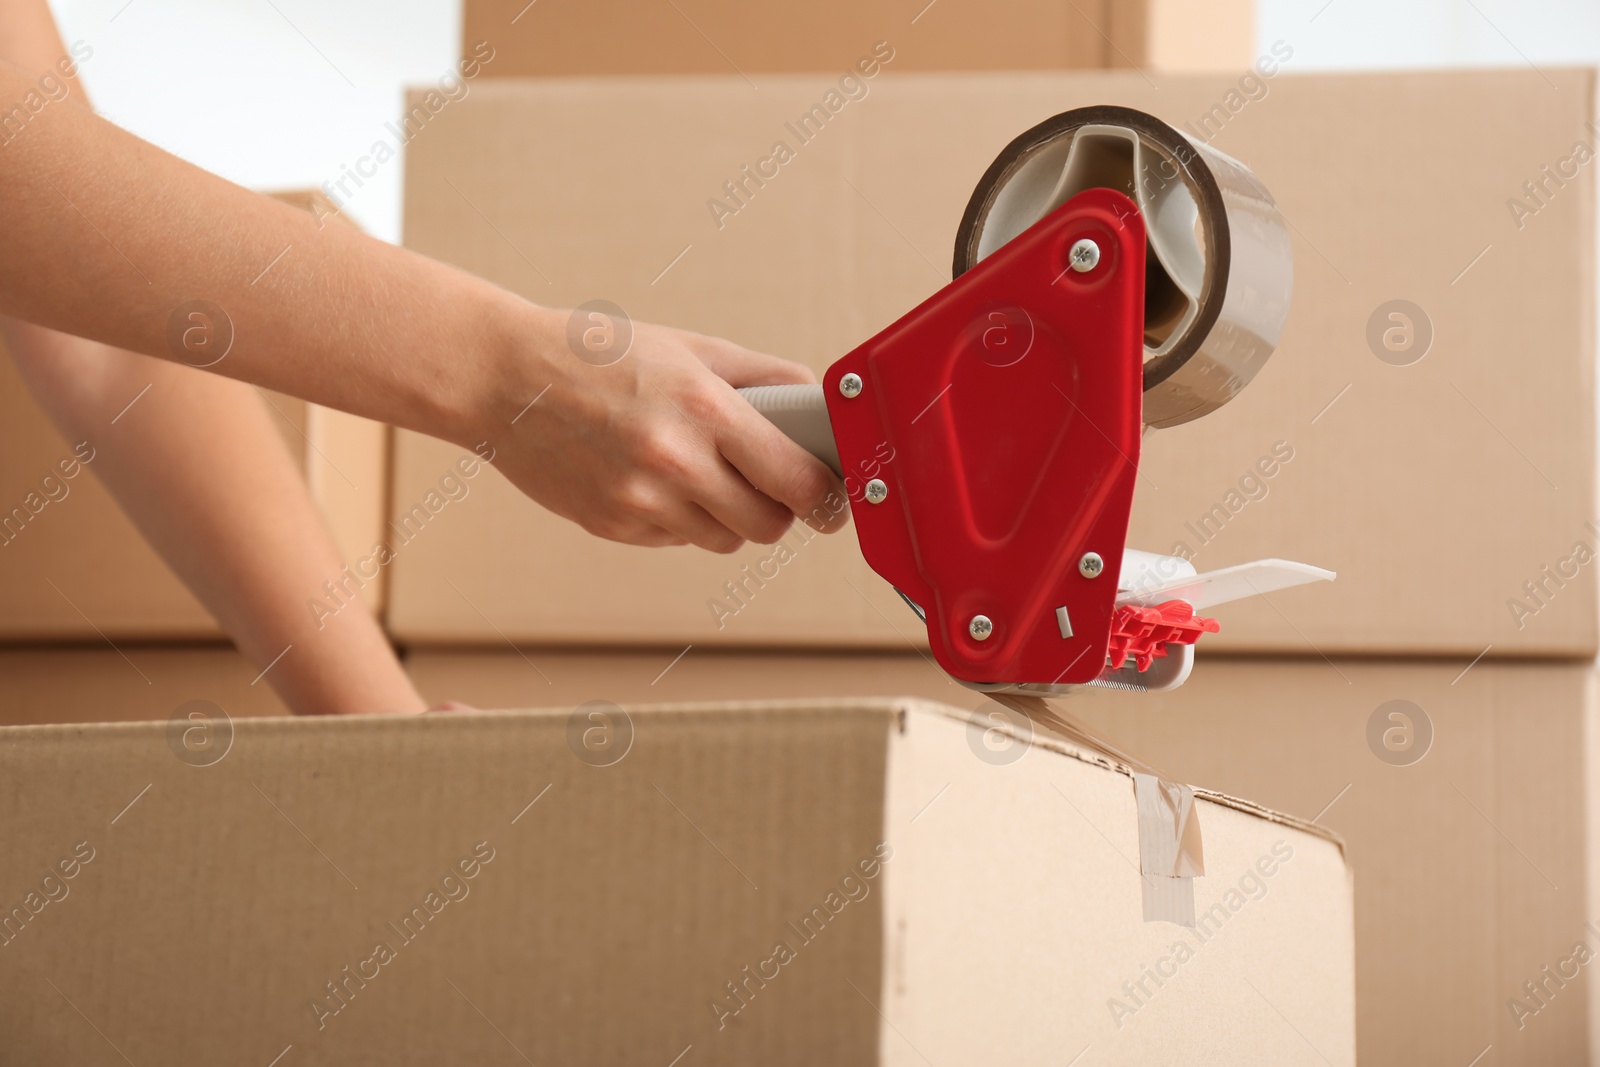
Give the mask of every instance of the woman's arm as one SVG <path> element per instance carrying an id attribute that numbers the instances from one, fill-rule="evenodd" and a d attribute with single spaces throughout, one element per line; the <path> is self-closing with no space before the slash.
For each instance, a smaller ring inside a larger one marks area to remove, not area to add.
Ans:
<path id="1" fill-rule="evenodd" d="M 209 300 L 231 321 L 233 345 L 211 371 L 474 447 L 485 441 L 496 450 L 496 465 L 535 500 L 606 538 L 640 544 L 692 543 L 729 552 L 746 539 L 774 542 L 796 514 L 810 514 L 834 489 L 827 469 L 788 440 L 738 397 L 731 386 L 806 379 L 807 371 L 720 341 L 658 327 L 639 326 L 629 356 L 610 366 L 594 367 L 565 349 L 566 314 L 534 306 L 482 280 L 239 188 L 147 144 L 80 108 L 51 103 L 0 146 L 0 312 L 170 361 L 194 356 L 169 340 L 174 312 L 190 301 Z M 0 65 L 0 114 L 37 89 L 29 75 Z M 539 405 L 512 422 L 538 396 Z"/>
<path id="2" fill-rule="evenodd" d="M 8 318 L 0 318 L 0 331 L 25 381 L 69 441 L 86 441 L 97 450 L 94 469 L 144 535 L 254 662 L 291 710 L 302 713 L 413 712 L 425 707 L 372 616 L 359 608 L 320 621 L 307 603 L 326 581 L 339 579 L 340 562 L 333 541 L 261 399 L 251 386 Z M 0 58 L 43 76 L 65 55 L 44 0 L 0 1 Z M 59 83 L 77 105 L 88 103 L 80 87 L 65 78 Z"/>
<path id="3" fill-rule="evenodd" d="M 63 431 L 100 449 L 96 469 L 143 532 L 260 667 L 276 661 L 267 677 L 296 711 L 414 711 L 422 705 L 375 623 L 359 609 L 318 620 L 306 604 L 338 570 L 337 552 L 253 388 L 171 363 L 211 361 L 205 349 L 222 334 L 166 337 L 173 309 L 193 296 L 184 279 L 207 281 L 220 265 L 248 259 L 246 233 L 287 231 L 283 253 L 264 275 L 200 290 L 201 299 L 227 300 L 236 340 L 216 369 L 470 442 L 490 441 L 519 485 L 596 532 L 647 543 L 696 542 L 715 549 L 736 547 L 739 535 L 718 519 L 726 514 L 748 535 L 771 534 L 751 521 L 788 513 L 754 492 L 710 445 L 709 432 L 730 433 L 721 415 L 749 415 L 704 368 L 737 385 L 805 379 L 804 370 L 731 344 L 642 326 L 631 360 L 601 383 L 611 394 L 596 405 L 582 364 L 563 350 L 564 320 L 425 260 L 364 241 L 317 243 L 326 232 L 353 235 L 220 182 L 94 120 L 57 122 L 84 94 L 57 64 L 70 68 L 44 0 L 0 0 L 0 59 L 18 69 L 0 68 L 0 175 L 23 176 L 58 199 L 55 216 L 32 199 L 0 199 L 0 244 L 11 273 L 0 273 L 0 307 L 151 351 L 166 363 L 13 319 L 0 323 L 25 377 Z M 540 399 L 541 425 L 509 428 L 468 418 L 473 434 L 438 416 L 459 406 L 426 385 L 428 373 L 459 369 L 479 385 L 498 357 L 550 394 Z M 196 182 L 220 200 L 245 204 L 248 223 L 205 229 L 201 212 L 171 207 L 185 180 Z M 785 444 L 735 436 L 727 451 L 783 473 Z M 130 224 L 159 254 L 135 268 L 120 227 Z M 163 185 L 145 199 L 128 197 L 149 160 Z M 274 324 L 275 346 L 242 331 L 240 322 Z M 323 299 L 285 310 L 300 285 Z M 423 361 L 421 368 L 385 363 L 388 352 Z M 4 125 L 10 100 L 24 105 L 24 119 Z M 553 357 L 567 374 L 532 377 Z M 95 154 L 97 139 L 113 140 L 121 153 Z M 111 419 L 148 385 L 148 392 L 112 426 Z M 371 256 L 384 257 L 380 271 L 358 269 Z M 334 315 L 331 331 L 318 331 L 317 315 Z M 504 333 L 507 321 L 527 323 L 524 334 Z M 330 260 L 350 273 L 320 275 Z M 354 355 L 357 381 L 339 361 Z M 143 202 L 163 209 L 142 219 Z M 309 251 L 315 267 L 294 258 Z M 382 301 L 398 297 L 392 316 Z"/>
<path id="4" fill-rule="evenodd" d="M 322 583 L 341 580 L 340 560 L 326 526 L 261 399 L 251 386 L 12 320 L 3 321 L 4 335 L 24 378 L 69 441 L 86 441 L 97 451 L 92 467 L 147 539 L 254 663 L 288 706 L 297 713 L 416 712 L 425 707 L 373 617 L 361 606 L 348 606 L 331 616 L 313 611 L 308 601 L 323 597 Z"/>

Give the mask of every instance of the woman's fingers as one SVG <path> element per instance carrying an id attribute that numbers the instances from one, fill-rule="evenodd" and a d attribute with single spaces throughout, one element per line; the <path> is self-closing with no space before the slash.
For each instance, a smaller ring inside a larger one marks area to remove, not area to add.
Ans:
<path id="1" fill-rule="evenodd" d="M 736 344 L 718 339 L 698 337 L 694 346 L 696 355 L 709 370 L 735 388 L 763 385 L 792 384 L 814 384 L 817 380 L 816 374 L 804 365 L 782 358 L 752 351 Z"/>
<path id="2" fill-rule="evenodd" d="M 677 502 L 656 519 L 662 526 L 688 543 L 705 550 L 720 554 L 732 554 L 746 543 L 746 538 L 694 502 Z"/>
<path id="3" fill-rule="evenodd" d="M 843 495 L 832 472 L 822 462 L 799 447 L 752 407 L 737 397 L 732 397 L 724 407 L 713 439 L 719 452 L 756 490 L 822 531 L 838 528 L 837 517 L 843 506 Z"/>

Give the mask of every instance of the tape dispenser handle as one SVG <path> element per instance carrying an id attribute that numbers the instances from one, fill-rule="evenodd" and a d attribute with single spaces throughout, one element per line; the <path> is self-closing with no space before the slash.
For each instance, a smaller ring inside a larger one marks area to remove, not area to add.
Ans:
<path id="1" fill-rule="evenodd" d="M 842 476 L 840 461 L 821 385 L 791 384 L 747 387 L 738 390 L 739 394 L 790 439 Z"/>

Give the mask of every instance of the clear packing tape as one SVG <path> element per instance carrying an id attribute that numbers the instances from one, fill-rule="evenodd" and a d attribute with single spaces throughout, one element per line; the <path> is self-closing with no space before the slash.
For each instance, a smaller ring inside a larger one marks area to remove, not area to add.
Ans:
<path id="1" fill-rule="evenodd" d="M 1147 235 L 1144 382 L 1144 420 L 1152 427 L 1174 426 L 1205 415 L 1230 400 L 1248 384 L 1276 347 L 1289 311 L 1293 276 L 1290 233 L 1270 194 L 1247 167 L 1209 145 L 1192 140 L 1148 114 L 1121 107 L 1099 106 L 1076 109 L 1053 117 L 1012 140 L 990 166 L 973 193 L 958 230 L 952 269 L 957 277 L 1075 195 L 1091 188 L 1109 188 L 1131 196 L 1145 222 Z"/>
<path id="2" fill-rule="evenodd" d="M 1113 769 L 1127 774 L 1133 779 L 1138 826 L 1139 858 L 1144 922 L 1165 921 L 1192 928 L 1196 925 L 1193 878 L 1204 875 L 1203 845 L 1192 787 L 1169 779 L 1144 762 L 1121 751 L 1094 735 L 1087 726 L 1043 697 L 996 694 L 991 699 L 1025 717 L 1033 728 L 1056 738 L 1085 753 L 1099 755 Z"/>

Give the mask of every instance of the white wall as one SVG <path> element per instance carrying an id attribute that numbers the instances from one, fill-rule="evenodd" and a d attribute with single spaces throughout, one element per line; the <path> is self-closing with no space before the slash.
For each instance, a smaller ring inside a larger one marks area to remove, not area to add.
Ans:
<path id="1" fill-rule="evenodd" d="M 437 81 L 459 57 L 460 0 L 51 0 L 65 41 L 85 40 L 95 51 L 80 73 L 99 111 L 111 120 L 162 147 L 234 181 L 261 190 L 319 187 L 381 139 L 383 123 L 400 116 L 403 85 Z M 402 160 L 389 163 L 344 205 L 352 217 L 371 233 L 395 242 L 400 237 Z"/>
<path id="2" fill-rule="evenodd" d="M 1588 65 L 1600 63 L 1600 2 L 1593 0 L 1258 0 L 1257 39 L 1265 44 L 1284 39 L 1295 48 L 1294 70 L 1447 67 L 1453 66 Z"/>

